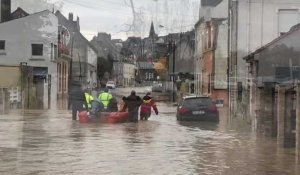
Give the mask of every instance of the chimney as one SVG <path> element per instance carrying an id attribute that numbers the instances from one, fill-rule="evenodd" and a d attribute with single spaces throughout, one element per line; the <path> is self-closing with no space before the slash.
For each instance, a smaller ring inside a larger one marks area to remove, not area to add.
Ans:
<path id="1" fill-rule="evenodd" d="M 0 0 L 0 22 L 2 22 L 9 21 L 11 17 L 11 0 Z"/>
<path id="2" fill-rule="evenodd" d="M 69 13 L 69 21 L 73 21 L 73 13 Z"/>
<path id="3" fill-rule="evenodd" d="M 80 27 L 79 18 L 77 15 L 77 30 L 80 31 Z"/>

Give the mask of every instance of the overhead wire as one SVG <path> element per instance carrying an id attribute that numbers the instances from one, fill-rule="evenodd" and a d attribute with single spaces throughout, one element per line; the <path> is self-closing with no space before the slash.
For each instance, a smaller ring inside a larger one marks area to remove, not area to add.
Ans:
<path id="1" fill-rule="evenodd" d="M 77 5 L 86 8 L 96 10 L 101 10 L 105 11 L 114 12 L 114 15 L 120 17 L 132 17 L 132 13 L 126 10 L 122 10 L 124 7 L 131 8 L 127 5 L 125 0 L 124 3 L 120 3 L 120 2 L 104 0 L 98 1 L 90 0 L 89 3 L 85 3 L 87 2 L 83 0 L 63 0 L 70 4 L 75 5 Z M 193 26 L 194 24 L 183 26 L 182 20 L 180 23 L 180 26 L 173 28 L 175 27 L 171 27 L 176 30 L 180 29 L 180 33 L 181 32 L 185 29 L 182 29 L 189 26 Z M 165 15 L 168 13 L 160 12 L 156 12 L 160 15 Z M 180 14 L 182 18 L 183 17 L 185 16 L 187 17 L 191 17 L 191 15 L 188 15 Z M 144 9 L 144 11 L 152 13 L 153 12 L 149 9 Z M 184 24 L 185 23 L 194 23 L 194 21 L 188 22 L 185 20 Z M 122 31 L 124 32 L 118 32 L 121 33 L 126 33 L 126 31 Z M 149 14 L 147 15 L 146 13 L 146 19 Z M 88 34 L 87 32 L 87 35 L 91 35 L 93 34 Z M 103 4 L 99 5 L 101 4 L 99 3 L 105 3 Z"/>

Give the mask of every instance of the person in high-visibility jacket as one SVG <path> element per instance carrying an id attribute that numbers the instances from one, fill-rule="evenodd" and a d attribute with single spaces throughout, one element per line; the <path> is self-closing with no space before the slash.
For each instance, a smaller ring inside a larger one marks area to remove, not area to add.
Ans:
<path id="1" fill-rule="evenodd" d="M 113 98 L 111 94 L 109 92 L 107 88 L 106 89 L 105 87 L 104 92 L 101 93 L 98 98 L 102 103 L 105 109 L 107 109 L 112 98 Z"/>
<path id="2" fill-rule="evenodd" d="M 86 103 L 87 103 L 88 109 L 89 111 L 91 109 L 92 105 L 91 105 L 93 100 L 94 100 L 93 96 L 91 95 L 91 91 L 90 90 L 86 90 L 85 94 L 84 92 Z M 83 108 L 86 109 L 87 109 L 86 105 L 83 105 Z"/>

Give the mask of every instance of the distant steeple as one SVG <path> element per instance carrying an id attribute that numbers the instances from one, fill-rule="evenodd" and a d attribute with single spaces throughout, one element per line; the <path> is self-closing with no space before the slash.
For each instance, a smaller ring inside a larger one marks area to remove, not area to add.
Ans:
<path id="1" fill-rule="evenodd" d="M 151 24 L 149 36 L 149 38 L 153 38 L 153 39 L 157 37 L 157 36 L 154 29 L 153 21 L 152 20 Z"/>

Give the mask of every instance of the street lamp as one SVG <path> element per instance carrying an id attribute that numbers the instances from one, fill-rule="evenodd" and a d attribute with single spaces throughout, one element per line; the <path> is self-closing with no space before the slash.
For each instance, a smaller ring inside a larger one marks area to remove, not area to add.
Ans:
<path id="1" fill-rule="evenodd" d="M 176 101 L 175 94 L 175 56 L 176 46 L 175 41 L 172 36 L 171 34 L 171 40 L 169 40 L 169 45 L 171 49 L 169 52 L 171 52 L 173 54 L 172 59 L 172 101 L 174 102 Z M 162 25 L 159 25 L 160 28 L 164 28 L 168 29 L 168 28 Z M 170 57 L 170 54 L 169 55 Z"/>

